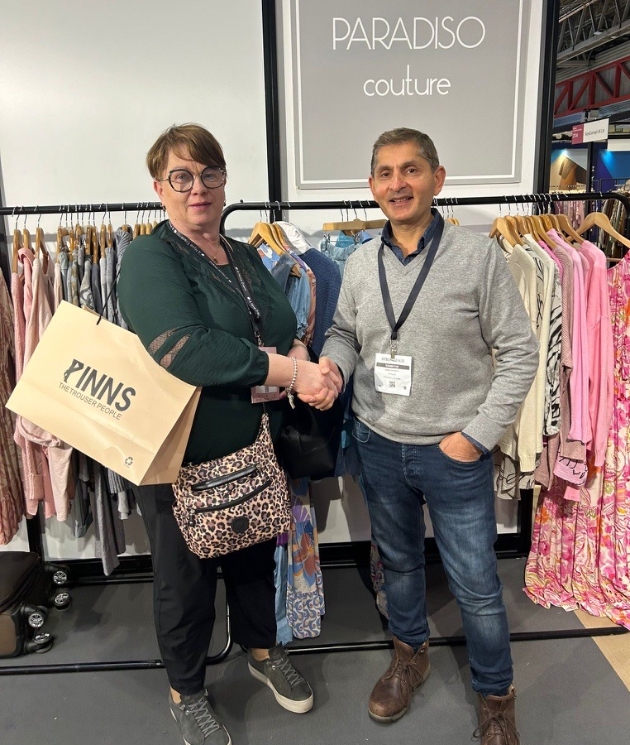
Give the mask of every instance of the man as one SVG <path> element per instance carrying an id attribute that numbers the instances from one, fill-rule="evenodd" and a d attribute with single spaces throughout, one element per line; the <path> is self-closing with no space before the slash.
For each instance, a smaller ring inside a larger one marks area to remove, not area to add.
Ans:
<path id="1" fill-rule="evenodd" d="M 381 236 L 361 246 L 347 261 L 337 310 L 322 355 L 322 371 L 348 379 L 354 373 L 354 430 L 374 537 L 382 556 L 394 650 L 393 662 L 374 687 L 369 702 L 369 716 L 380 722 L 394 722 L 408 710 L 414 689 L 425 681 L 430 672 L 425 591 L 423 502 L 427 504 L 444 568 L 462 614 L 472 675 L 472 684 L 479 697 L 479 734 L 483 745 L 518 745 L 508 624 L 493 546 L 496 538 L 491 450 L 513 420 L 535 377 L 538 361 L 538 346 L 522 301 L 499 246 L 488 238 L 445 223 L 431 202 L 442 189 L 446 175 L 430 137 L 416 130 L 402 128 L 383 133 L 374 144 L 369 182 L 372 193 L 388 220 Z"/>

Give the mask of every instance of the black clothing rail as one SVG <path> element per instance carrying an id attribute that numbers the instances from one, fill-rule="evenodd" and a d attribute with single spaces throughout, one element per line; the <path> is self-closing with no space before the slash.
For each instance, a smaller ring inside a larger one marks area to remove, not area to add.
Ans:
<path id="1" fill-rule="evenodd" d="M 0 215 L 7 216 L 40 215 L 52 214 L 67 215 L 86 213 L 93 213 L 97 215 L 101 213 L 122 212 L 163 211 L 163 205 L 159 202 L 142 201 L 144 202 L 120 203 L 84 203 L 80 204 L 74 203 L 54 205 L 39 205 L 4 207 L 0 207 Z"/>
<path id="2" fill-rule="evenodd" d="M 522 195 L 509 195 L 478 197 L 442 197 L 434 200 L 435 206 L 454 208 L 468 206 L 498 205 L 507 209 L 519 204 L 533 204 L 538 212 L 548 212 L 553 203 L 569 201 L 584 201 L 593 202 L 614 199 L 621 201 L 626 210 L 626 222 L 623 234 L 630 237 L 630 199 L 623 194 L 616 192 L 603 192 L 556 192 Z M 379 209 L 379 204 L 371 200 L 330 200 L 328 201 L 317 201 L 291 202 L 285 201 L 245 203 L 241 202 L 228 205 L 222 213 L 221 232 L 223 232 L 227 217 L 235 211 L 268 211 L 271 216 L 271 222 L 275 221 L 274 216 L 278 211 L 303 210 L 324 210 L 333 209 L 345 211 L 356 211 L 370 209 Z"/>
<path id="3" fill-rule="evenodd" d="M 159 659 L 153 660 L 140 660 L 74 663 L 64 663 L 44 665 L 0 665 L 0 676 L 111 671 L 151 669 L 164 669 L 164 663 Z M 551 641 L 561 639 L 586 638 L 621 635 L 628 632 L 624 627 L 602 627 L 589 629 L 558 630 L 542 632 L 517 632 L 510 634 L 510 643 L 530 641 Z M 336 644 L 332 643 L 319 645 L 291 645 L 287 650 L 289 654 L 312 654 L 369 651 L 393 649 L 393 642 L 388 640 L 379 640 L 370 642 L 349 642 Z M 454 636 L 450 637 L 430 637 L 430 647 L 445 646 L 465 646 L 465 636 Z M 231 649 L 231 645 L 214 658 L 208 658 L 207 665 L 223 661 Z"/>
<path id="4" fill-rule="evenodd" d="M 507 209 L 518 204 L 533 204 L 538 211 L 547 211 L 552 203 L 568 201 L 584 201 L 593 202 L 611 199 L 621 201 L 630 216 L 630 200 L 626 195 L 613 191 L 608 192 L 595 191 L 591 192 L 556 192 L 522 195 L 507 195 L 480 197 L 440 197 L 435 200 L 436 206 L 456 208 L 460 206 L 479 206 L 496 204 Z M 141 201 L 139 202 L 117 202 L 71 203 L 52 205 L 0 206 L 0 216 L 15 216 L 57 214 L 64 215 L 91 213 L 96 215 L 114 212 L 142 212 L 163 211 L 161 202 Z M 230 204 L 223 210 L 221 225 L 223 229 L 227 216 L 236 211 L 251 211 L 272 212 L 294 210 L 351 210 L 378 209 L 379 205 L 373 200 L 328 200 L 324 201 L 303 201 L 241 202 Z M 626 224 L 625 235 L 630 229 L 630 217 Z"/>

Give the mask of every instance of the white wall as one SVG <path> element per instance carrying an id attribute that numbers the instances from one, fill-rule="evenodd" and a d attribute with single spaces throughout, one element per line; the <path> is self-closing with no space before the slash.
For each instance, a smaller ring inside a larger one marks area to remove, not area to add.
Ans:
<path id="1" fill-rule="evenodd" d="M 170 0 L 109 0 L 100 3 L 87 0 L 23 0 L 2 5 L 0 25 L 0 160 L 6 205 L 156 201 L 144 163 L 145 154 L 159 133 L 171 124 L 195 121 L 209 128 L 223 145 L 228 166 L 227 201 L 264 199 L 267 192 L 266 142 L 262 42 L 262 17 L 260 0 L 233 0 L 224 3 L 194 0 L 176 4 Z M 59 218 L 42 219 L 42 226 L 53 233 Z"/>
<path id="2" fill-rule="evenodd" d="M 145 154 L 157 135 L 170 124 L 196 121 L 213 131 L 224 148 L 228 167 L 227 201 L 258 201 L 267 198 L 267 173 L 261 0 L 233 0 L 224 3 L 196 0 L 176 4 L 168 0 L 109 0 L 103 3 L 86 0 L 23 0 L 18 3 L 4 3 L 0 15 L 0 172 L 7 206 L 156 200 L 144 162 Z M 94 557 L 94 531 L 77 541 L 68 524 L 48 519 L 43 542 L 48 558 Z M 125 523 L 128 553 L 143 553 L 149 551 L 141 520 L 136 514 Z M 24 523 L 19 536 L 7 546 L 11 551 L 28 548 Z M 42 217 L 41 224 L 49 237 L 55 233 L 60 217 Z M 238 228 L 240 215 L 234 215 L 230 226 Z M 35 228 L 36 218 L 28 218 L 27 227 Z M 15 228 L 15 220 L 8 219 L 9 234 Z M 114 227 L 123 217 L 113 215 Z"/>

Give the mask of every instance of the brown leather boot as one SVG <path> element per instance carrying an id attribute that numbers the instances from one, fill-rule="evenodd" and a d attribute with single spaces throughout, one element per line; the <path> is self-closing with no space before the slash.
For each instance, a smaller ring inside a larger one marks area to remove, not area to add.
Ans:
<path id="1" fill-rule="evenodd" d="M 421 685 L 428 677 L 431 669 L 428 657 L 428 639 L 414 655 L 413 648 L 394 637 L 394 657 L 388 669 L 375 685 L 369 700 L 369 715 L 376 721 L 386 723 L 394 722 L 405 714 L 410 704 L 414 689 Z"/>
<path id="2" fill-rule="evenodd" d="M 478 693 L 479 705 L 479 726 L 473 735 L 481 740 L 481 745 L 520 745 L 520 738 L 516 728 L 515 719 L 515 701 L 516 695 L 513 685 L 505 696 L 497 696 L 489 695 L 485 697 Z"/>

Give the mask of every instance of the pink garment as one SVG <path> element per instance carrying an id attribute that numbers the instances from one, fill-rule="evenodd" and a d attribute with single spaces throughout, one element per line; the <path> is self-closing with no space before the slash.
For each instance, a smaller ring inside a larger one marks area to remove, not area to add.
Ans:
<path id="1" fill-rule="evenodd" d="M 21 248 L 18 252 L 24 272 L 24 331 L 20 375 L 30 358 L 34 348 L 33 343 L 33 325 L 38 317 L 39 295 L 37 288 L 40 278 L 40 271 L 39 262 L 36 263 L 34 252 L 29 248 Z M 25 443 L 32 443 L 32 447 L 27 446 L 28 453 L 27 458 L 32 456 L 34 469 L 41 476 L 41 490 L 37 499 L 37 503 L 27 503 L 27 512 L 32 515 L 37 514 L 39 502 L 43 500 L 45 507 L 44 514 L 48 517 L 52 514 L 51 509 L 53 502 L 52 486 L 50 482 L 50 473 L 40 438 L 29 434 L 25 419 L 19 415 L 16 420 L 15 433 L 21 435 Z M 33 281 L 36 286 L 34 290 Z"/>
<path id="2" fill-rule="evenodd" d="M 551 250 L 546 244 L 541 241 L 538 241 L 539 244 L 544 251 L 551 257 L 558 267 L 560 279 L 562 282 L 563 274 L 564 270 L 562 264 L 556 255 Z"/>
<path id="3" fill-rule="evenodd" d="M 586 448 L 583 442 L 570 438 L 569 433 L 573 416 L 573 401 L 570 394 L 570 381 L 574 373 L 576 362 L 576 355 L 573 349 L 573 340 L 575 336 L 575 320 L 574 315 L 575 301 L 574 296 L 575 292 L 576 280 L 572 255 L 558 242 L 554 250 L 563 265 L 563 278 L 562 287 L 563 297 L 562 336 L 563 360 L 565 376 L 561 381 L 561 434 L 558 452 L 567 459 L 586 462 Z M 565 347 L 568 354 L 568 360 L 564 362 Z"/>
<path id="4" fill-rule="evenodd" d="M 13 309 L 8 287 L 0 275 L 0 545 L 8 544 L 17 532 L 24 513 L 24 496 L 17 448 L 13 438 L 15 426 L 13 414 L 5 405 L 15 385 L 15 353 Z"/>
<path id="5" fill-rule="evenodd" d="M 602 467 L 605 462 L 607 442 L 611 424 L 614 399 L 614 352 L 606 258 L 602 251 L 586 240 L 582 245 L 582 252 L 592 263 L 587 306 L 587 317 L 589 352 L 589 418 L 592 434 L 590 449 L 593 454 L 593 462 L 596 467 Z"/>
<path id="6" fill-rule="evenodd" d="M 50 433 L 22 417 L 18 417 L 17 427 L 24 438 L 42 447 L 44 486 L 44 517 L 49 518 L 56 514 L 59 520 L 66 520 L 68 513 L 70 496 L 68 491 L 71 480 L 70 471 L 72 448 Z M 24 356 L 24 366 L 28 363 L 42 335 L 52 318 L 54 298 L 54 265 L 46 260 L 46 272 L 41 258 L 35 258 L 32 263 L 31 313 L 26 325 L 26 332 Z"/>
<path id="7" fill-rule="evenodd" d="M 589 365 L 588 352 L 586 310 L 586 281 L 583 264 L 577 250 L 564 241 L 556 231 L 552 230 L 548 232 L 555 243 L 565 249 L 569 254 L 573 262 L 574 273 L 572 354 L 573 360 L 573 368 L 570 378 L 571 420 L 570 429 L 568 435 L 569 439 L 586 444 L 589 439 L 588 432 L 590 428 L 588 421 L 588 369 Z"/>
<path id="8" fill-rule="evenodd" d="M 540 494 L 535 518 L 532 545 L 525 572 L 526 592 L 531 599 L 544 606 L 556 605 L 569 610 L 579 607 L 596 616 L 606 616 L 616 623 L 630 629 L 630 459 L 627 454 L 630 437 L 630 260 L 624 260 L 608 272 L 610 305 L 614 360 L 614 389 L 612 422 L 608 438 L 604 468 L 590 466 L 587 484 L 579 491 L 579 502 L 570 502 L 563 498 L 563 482 L 557 482 L 552 490 Z M 591 286 L 597 277 L 594 273 Z"/>
<path id="9" fill-rule="evenodd" d="M 22 436 L 16 425 L 14 439 L 22 454 L 22 458 L 24 493 L 24 502 L 27 515 L 36 515 L 40 500 L 44 498 L 44 483 L 41 470 L 41 460 L 34 444 Z M 13 315 L 15 334 L 15 376 L 16 382 L 21 378 L 24 365 L 24 346 L 26 334 L 26 321 L 24 317 L 24 307 L 25 289 L 24 274 L 21 278 L 14 272 L 11 276 L 11 297 L 13 301 Z M 28 274 L 30 278 L 30 266 Z"/>

